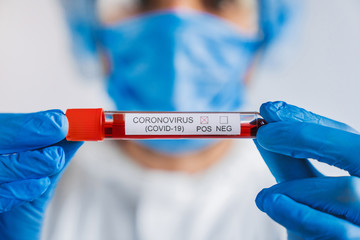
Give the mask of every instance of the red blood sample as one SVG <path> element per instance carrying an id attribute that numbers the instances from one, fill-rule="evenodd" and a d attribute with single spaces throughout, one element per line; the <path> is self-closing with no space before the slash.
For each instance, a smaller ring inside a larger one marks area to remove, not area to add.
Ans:
<path id="1" fill-rule="evenodd" d="M 104 112 L 103 109 L 68 109 L 66 115 L 69 121 L 69 131 L 67 136 L 67 140 L 76 141 L 98 141 L 106 139 L 166 139 L 197 138 L 201 139 L 208 138 L 255 138 L 258 128 L 267 123 L 257 112 L 157 112 Z"/>

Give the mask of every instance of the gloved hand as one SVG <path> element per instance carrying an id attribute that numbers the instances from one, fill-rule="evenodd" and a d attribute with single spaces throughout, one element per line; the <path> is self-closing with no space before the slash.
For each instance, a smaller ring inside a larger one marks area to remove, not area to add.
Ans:
<path id="1" fill-rule="evenodd" d="M 256 203 L 259 209 L 265 212 L 273 219 L 288 229 L 294 237 L 301 237 L 305 239 L 360 239 L 360 135 L 352 128 L 344 124 L 312 113 L 300 108 L 281 102 L 270 102 L 262 105 L 260 113 L 269 124 L 264 126 L 259 129 L 255 143 L 269 168 L 279 184 L 261 191 L 256 198 Z M 351 176 L 337 177 L 326 177 L 319 173 L 305 158 L 311 158 L 348 171 Z"/>
<path id="2" fill-rule="evenodd" d="M 15 239 L 22 239 L 31 240 L 40 238 L 41 228 L 46 207 L 54 191 L 55 186 L 68 162 L 82 143 L 68 142 L 64 139 L 67 133 L 68 127 L 68 123 L 64 114 L 59 110 L 48 111 L 28 114 L 0 114 L 0 239 L 12 240 Z"/>

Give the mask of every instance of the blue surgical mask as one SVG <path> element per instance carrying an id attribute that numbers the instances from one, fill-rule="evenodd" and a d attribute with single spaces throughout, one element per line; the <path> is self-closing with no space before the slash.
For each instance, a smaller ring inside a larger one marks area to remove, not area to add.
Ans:
<path id="1" fill-rule="evenodd" d="M 242 34 L 230 23 L 215 16 L 209 14 L 182 10 L 157 12 L 133 18 L 105 28 L 99 34 L 103 48 L 110 62 L 112 68 L 108 78 L 108 92 L 119 110 L 156 111 L 234 111 L 239 110 L 243 102 L 244 92 L 244 78 L 250 67 L 261 44 L 257 36 L 249 37 Z M 138 140 L 141 144 L 160 152 L 174 154 L 185 153 L 199 150 L 213 144 L 215 140 L 205 140 L 188 139 L 184 140 Z"/>

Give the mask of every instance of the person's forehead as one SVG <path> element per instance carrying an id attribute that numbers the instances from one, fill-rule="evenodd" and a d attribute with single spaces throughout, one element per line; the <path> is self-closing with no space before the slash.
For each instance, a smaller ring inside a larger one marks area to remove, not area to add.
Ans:
<path id="1" fill-rule="evenodd" d="M 103 11 L 116 8 L 130 9 L 137 6 L 141 5 L 144 2 L 152 2 L 165 1 L 163 0 L 98 0 L 97 2 L 99 9 Z M 256 9 L 258 1 L 259 0 L 229 0 L 240 4 L 244 7 L 252 9 Z M 185 2 L 189 2 L 189 0 L 179 0 L 175 2 L 181 3 L 182 1 Z M 207 0 L 205 0 L 190 0 L 192 1 L 203 2 Z M 173 1 L 171 0 L 164 0 L 167 1 Z M 215 1 L 217 0 L 212 0 Z"/>
<path id="2" fill-rule="evenodd" d="M 104 23 L 110 24 L 126 18 L 134 16 L 140 13 L 142 13 L 160 9 L 164 9 L 168 6 L 170 8 L 179 7 L 192 8 L 195 10 L 211 13 L 235 23 L 241 30 L 246 32 L 255 33 L 258 31 L 258 4 L 259 0 L 97 0 L 97 10 L 101 21 Z"/>
<path id="3" fill-rule="evenodd" d="M 129 4 L 140 3 L 144 1 L 145 0 L 98 0 L 99 3 L 104 4 Z M 234 0 L 232 1 L 240 2 L 244 4 L 253 4 L 257 2 L 257 0 Z M 188 0 L 183 0 L 183 1 L 187 1 Z M 200 1 L 204 1 L 202 0 L 197 0 Z M 157 0 L 153 0 L 151 1 L 155 1 Z M 181 1 L 177 1 L 177 2 L 181 2 Z M 152 0 L 147 0 L 150 1 Z M 172 0 L 167 0 L 170 1 Z"/>

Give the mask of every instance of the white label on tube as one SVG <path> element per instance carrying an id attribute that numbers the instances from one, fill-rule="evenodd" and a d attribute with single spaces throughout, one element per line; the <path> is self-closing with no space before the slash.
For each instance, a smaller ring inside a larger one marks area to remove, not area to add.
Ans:
<path id="1" fill-rule="evenodd" d="M 240 113 L 125 113 L 125 135 L 240 135 L 241 128 L 240 125 Z"/>

